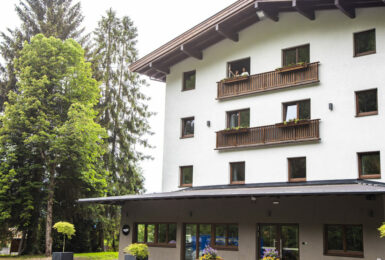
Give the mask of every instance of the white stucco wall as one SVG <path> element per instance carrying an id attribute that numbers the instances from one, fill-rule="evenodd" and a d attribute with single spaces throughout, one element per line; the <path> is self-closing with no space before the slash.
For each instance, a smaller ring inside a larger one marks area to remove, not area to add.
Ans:
<path id="1" fill-rule="evenodd" d="M 179 166 L 194 165 L 193 186 L 225 184 L 229 183 L 229 162 L 238 161 L 246 161 L 246 183 L 283 182 L 288 180 L 287 157 L 307 156 L 307 180 L 344 179 L 353 179 L 358 178 L 357 152 L 368 151 L 381 151 L 381 161 L 383 166 L 385 161 L 385 120 L 385 8 L 357 9 L 357 17 L 352 20 L 337 10 L 316 12 L 316 21 L 311 21 L 297 13 L 281 13 L 279 23 L 266 19 L 240 32 L 240 42 L 225 40 L 205 50 L 201 61 L 190 58 L 172 67 L 167 79 L 166 96 L 163 180 L 163 191 L 177 190 L 179 183 Z M 317 143 L 223 152 L 215 151 L 216 136 L 214 132 L 226 128 L 226 111 L 245 108 L 250 108 L 250 127 L 274 124 L 282 121 L 282 102 L 299 100 L 311 98 L 311 119 L 321 119 L 320 130 L 321 142 Z M 226 69 L 226 62 L 247 57 L 251 57 L 251 74 L 266 72 L 281 66 L 281 49 L 304 44 L 310 43 L 310 61 L 320 61 L 320 84 L 266 93 L 224 101 L 216 101 L 217 87 L 216 82 L 225 77 Z M 378 99 L 379 115 L 355 118 L 355 91 L 378 87 Z M 353 58 L 353 32 L 376 28 L 377 54 Z M 181 118 L 195 116 L 195 138 L 180 139 Z M 181 92 L 183 72 L 196 69 L 196 90 Z M 329 111 L 327 103 L 334 103 L 334 111 Z M 211 127 L 206 126 L 207 120 L 211 121 Z M 380 181 L 385 181 L 384 172 Z"/>

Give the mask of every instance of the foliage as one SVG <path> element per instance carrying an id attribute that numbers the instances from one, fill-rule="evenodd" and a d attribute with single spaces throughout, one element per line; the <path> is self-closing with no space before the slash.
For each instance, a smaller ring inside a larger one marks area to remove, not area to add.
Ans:
<path id="1" fill-rule="evenodd" d="M 124 249 L 124 253 L 128 253 L 139 258 L 145 258 L 149 256 L 148 247 L 146 244 L 133 243 Z"/>
<path id="2" fill-rule="evenodd" d="M 118 259 L 119 252 L 100 252 L 98 253 L 82 253 L 74 254 L 74 258 L 78 260 L 91 260 L 95 259 L 102 260 L 114 260 Z"/>
<path id="3" fill-rule="evenodd" d="M 218 255 L 217 251 L 209 246 L 206 246 L 203 251 L 203 257 L 202 255 L 201 260 L 210 260 L 221 259 Z"/>
<path id="4" fill-rule="evenodd" d="M 277 250 L 273 249 L 266 249 L 265 248 L 264 253 L 262 260 L 279 260 L 278 255 L 278 254 Z"/>
<path id="5" fill-rule="evenodd" d="M 74 235 L 76 231 L 73 224 L 66 222 L 58 222 L 52 227 L 55 229 L 60 233 L 64 235 L 69 239 Z"/>
<path id="6" fill-rule="evenodd" d="M 385 237 L 385 221 L 382 226 L 377 229 L 380 231 L 380 236 L 381 238 Z"/>

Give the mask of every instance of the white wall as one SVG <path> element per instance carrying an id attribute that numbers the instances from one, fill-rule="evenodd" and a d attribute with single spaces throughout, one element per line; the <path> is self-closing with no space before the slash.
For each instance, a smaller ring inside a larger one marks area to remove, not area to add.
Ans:
<path id="1" fill-rule="evenodd" d="M 382 169 L 385 169 L 385 143 L 384 139 L 385 127 L 385 8 L 357 9 L 357 17 L 352 20 L 337 10 L 316 12 L 316 21 L 311 21 L 297 13 L 282 13 L 278 23 L 266 19 L 240 32 L 240 41 L 236 43 L 229 40 L 225 40 L 205 50 L 201 61 L 190 58 L 172 67 L 167 79 L 166 96 L 164 159 L 163 172 L 163 191 L 177 190 L 179 183 L 179 166 L 194 165 L 194 186 L 223 184 L 229 184 L 229 162 L 238 161 L 246 161 L 246 183 L 283 182 L 288 180 L 287 157 L 307 156 L 307 180 L 344 179 L 358 179 L 357 151 L 381 151 Z M 282 102 L 311 98 L 311 119 L 321 118 L 320 130 L 321 143 L 305 144 L 245 150 L 221 152 L 214 150 L 216 141 L 215 131 L 225 129 L 226 111 L 250 107 L 250 126 L 260 126 L 272 124 L 282 121 Z M 310 43 L 310 62 L 320 61 L 320 84 L 297 88 L 289 88 L 284 90 L 223 101 L 216 101 L 217 86 L 216 82 L 225 77 L 227 61 L 251 57 L 251 74 L 266 72 L 281 66 L 281 49 L 299 45 Z M 378 97 L 379 115 L 355 118 L 355 90 L 378 88 Z M 376 28 L 377 54 L 353 58 L 353 32 Z M 195 116 L 195 138 L 180 139 L 180 118 Z M 196 90 L 181 92 L 183 72 L 196 69 Z M 329 111 L 327 103 L 334 103 L 334 111 Z M 211 120 L 211 127 L 206 126 L 207 120 Z M 385 181 L 384 172 L 381 181 Z"/>

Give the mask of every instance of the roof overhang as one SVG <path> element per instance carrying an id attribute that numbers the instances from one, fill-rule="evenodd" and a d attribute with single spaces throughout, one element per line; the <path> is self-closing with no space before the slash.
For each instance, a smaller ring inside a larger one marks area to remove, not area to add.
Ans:
<path id="1" fill-rule="evenodd" d="M 385 6 L 385 0 L 238 0 L 236 2 L 162 46 L 128 66 L 131 71 L 146 75 L 153 79 L 165 82 L 167 74 L 171 73 L 169 68 L 187 58 L 192 57 L 199 60 L 203 59 L 203 50 L 225 39 L 227 39 L 237 42 L 239 39 L 238 33 L 242 30 L 251 25 L 260 21 L 257 11 L 262 11 L 264 16 L 269 18 L 275 21 L 279 21 L 279 13 L 286 12 L 296 12 L 311 20 L 316 19 L 315 11 L 320 10 L 339 9 L 344 14 L 351 18 L 355 18 L 356 14 L 354 9 L 359 8 Z"/>
<path id="2" fill-rule="evenodd" d="M 385 183 L 360 180 L 334 180 L 332 181 L 313 181 L 301 183 L 271 183 L 263 184 L 229 185 L 224 185 L 188 188 L 183 190 L 171 192 L 157 193 L 137 195 L 130 195 L 109 197 L 80 199 L 78 203 L 93 203 L 121 205 L 128 201 L 170 200 L 195 199 L 206 199 L 231 198 L 254 197 L 290 196 L 309 196 L 332 195 L 366 195 L 385 194 Z"/>

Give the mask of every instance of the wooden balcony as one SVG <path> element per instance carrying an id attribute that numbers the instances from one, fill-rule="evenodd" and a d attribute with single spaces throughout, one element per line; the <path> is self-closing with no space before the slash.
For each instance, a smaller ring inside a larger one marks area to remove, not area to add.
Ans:
<path id="1" fill-rule="evenodd" d="M 319 133 L 319 123 L 320 119 L 315 119 L 313 120 L 304 120 L 297 123 L 292 122 L 287 124 L 279 123 L 279 124 L 257 127 L 248 128 L 238 132 L 236 131 L 229 131 L 224 130 L 216 132 L 216 150 L 259 147 L 274 145 L 295 143 L 316 141 L 320 140 Z"/>
<path id="2" fill-rule="evenodd" d="M 295 70 L 279 71 L 274 71 L 252 75 L 248 77 L 239 77 L 239 80 L 236 78 L 223 81 L 217 82 L 217 100 L 225 99 L 239 96 L 248 95 L 261 92 L 271 91 L 279 89 L 292 87 L 320 82 L 319 81 L 318 68 L 320 62 L 308 63 L 307 66 Z"/>

